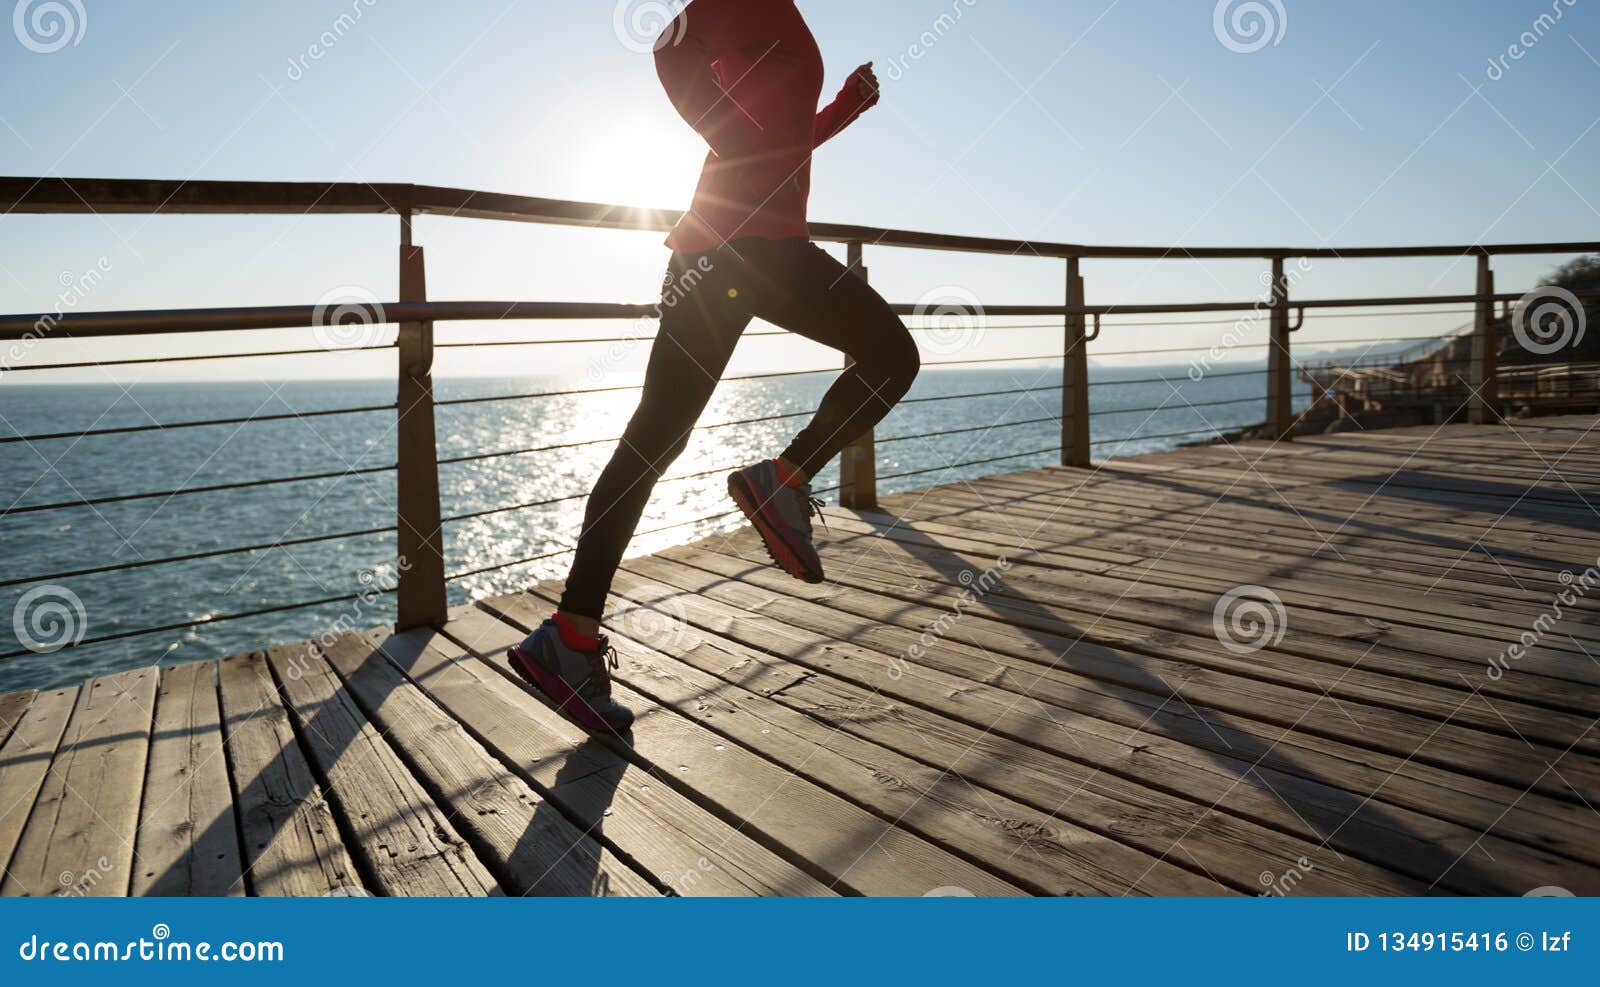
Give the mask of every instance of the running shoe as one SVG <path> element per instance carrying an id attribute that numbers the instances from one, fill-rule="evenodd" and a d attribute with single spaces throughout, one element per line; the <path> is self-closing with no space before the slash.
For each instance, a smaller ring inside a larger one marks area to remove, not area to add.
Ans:
<path id="1" fill-rule="evenodd" d="M 611 693 L 611 670 L 618 666 L 617 652 L 602 635 L 595 650 L 581 650 L 567 645 L 554 621 L 548 618 L 520 644 L 509 649 L 507 655 L 511 668 L 546 696 L 558 711 L 591 730 L 614 733 L 627 732 L 634 720 L 634 713 L 614 700 Z"/>
<path id="2" fill-rule="evenodd" d="M 773 561 L 790 575 L 810 583 L 821 583 L 825 578 L 821 560 L 813 544 L 811 518 L 819 515 L 824 502 L 811 496 L 810 484 L 791 486 L 782 482 L 774 462 L 769 460 L 729 474 L 728 487 L 730 495 L 744 515 L 753 523 Z"/>

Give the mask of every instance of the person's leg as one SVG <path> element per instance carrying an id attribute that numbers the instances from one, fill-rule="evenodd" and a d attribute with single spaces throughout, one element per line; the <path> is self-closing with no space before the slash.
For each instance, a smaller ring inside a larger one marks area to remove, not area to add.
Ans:
<path id="1" fill-rule="evenodd" d="M 694 426 L 710 398 L 750 317 L 742 298 L 728 296 L 738 259 L 727 250 L 699 259 L 674 256 L 664 292 L 660 325 L 648 362 L 641 399 L 614 454 L 590 494 L 573 564 L 558 611 L 590 634 L 597 627 L 612 580 L 658 479 L 685 448 Z"/>
<path id="2" fill-rule="evenodd" d="M 741 469 L 729 477 L 729 494 L 756 529 L 773 561 L 793 577 L 817 584 L 826 578 L 813 538 L 812 520 L 820 506 L 811 496 L 810 479 L 848 444 L 885 416 L 910 387 L 921 365 L 912 337 L 888 305 L 869 285 L 819 248 L 804 239 L 752 245 L 745 253 L 752 283 L 759 285 L 751 308 L 756 314 L 786 329 L 842 351 L 852 358 L 852 365 L 830 386 L 813 418 L 778 458 Z"/>
<path id="3" fill-rule="evenodd" d="M 772 263 L 763 266 L 772 286 L 759 297 L 755 313 L 785 329 L 841 351 L 851 357 L 854 364 L 832 383 L 813 418 L 782 453 L 779 460 L 800 470 L 803 481 L 812 478 L 846 446 L 881 420 L 910 388 L 920 369 L 920 358 L 913 338 L 886 301 L 865 281 L 814 244 L 804 241 L 785 241 L 776 245 Z"/>

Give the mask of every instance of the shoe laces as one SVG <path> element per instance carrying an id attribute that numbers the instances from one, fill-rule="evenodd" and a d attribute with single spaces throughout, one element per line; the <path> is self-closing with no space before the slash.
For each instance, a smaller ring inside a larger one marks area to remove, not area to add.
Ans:
<path id="1" fill-rule="evenodd" d="M 803 501 L 806 507 L 807 534 L 810 535 L 810 519 L 814 517 L 821 519 L 823 526 L 827 528 L 826 517 L 822 509 L 827 505 L 822 498 L 811 496 L 811 485 L 807 484 L 799 487 L 791 488 Z"/>
<path id="2" fill-rule="evenodd" d="M 610 696 L 611 671 L 620 668 L 620 659 L 617 649 L 611 645 L 607 637 L 603 636 L 599 640 L 599 647 L 594 651 L 586 654 L 590 669 L 590 675 L 580 690 L 581 694 L 588 696 Z"/>

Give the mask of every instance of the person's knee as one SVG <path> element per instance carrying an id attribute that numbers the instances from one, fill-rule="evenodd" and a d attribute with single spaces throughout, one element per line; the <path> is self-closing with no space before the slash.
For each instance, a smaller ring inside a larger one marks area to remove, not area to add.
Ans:
<path id="1" fill-rule="evenodd" d="M 691 438 L 692 426 L 680 428 L 663 428 L 663 421 L 667 417 L 663 409 L 651 409 L 641 406 L 625 430 L 618 448 L 618 455 L 632 459 L 635 472 L 642 474 L 653 474 L 657 479 L 684 452 Z"/>
<path id="2" fill-rule="evenodd" d="M 873 359 L 873 373 L 883 381 L 884 393 L 893 395 L 896 400 L 910 389 L 921 369 L 921 357 L 911 333 L 896 321 L 897 332 L 885 334 L 885 342 L 875 353 Z"/>

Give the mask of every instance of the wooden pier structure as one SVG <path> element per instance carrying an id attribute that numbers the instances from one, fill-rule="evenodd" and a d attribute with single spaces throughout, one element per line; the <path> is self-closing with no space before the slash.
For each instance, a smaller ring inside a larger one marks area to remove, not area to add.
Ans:
<path id="1" fill-rule="evenodd" d="M 335 634 L 208 662 L 136 669 L 67 688 L 0 697 L 0 892 L 10 895 L 1346 895 L 1600 893 L 1600 435 L 1587 415 L 1191 448 L 1074 468 L 1040 469 L 886 496 L 873 509 L 829 509 L 821 540 L 830 581 L 813 587 L 782 575 L 744 530 L 628 561 L 616 584 L 608 629 L 622 656 L 617 692 L 641 714 L 631 737 L 592 737 L 552 712 L 508 673 L 501 653 L 550 611 L 558 587 L 547 584 L 452 610 L 441 628 Z"/>

